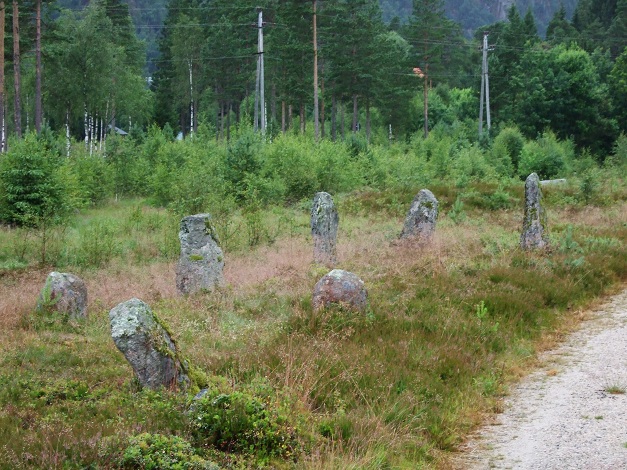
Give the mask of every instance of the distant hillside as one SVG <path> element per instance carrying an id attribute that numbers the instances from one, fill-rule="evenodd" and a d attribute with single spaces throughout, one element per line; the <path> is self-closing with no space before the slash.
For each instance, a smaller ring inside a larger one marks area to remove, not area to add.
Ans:
<path id="1" fill-rule="evenodd" d="M 507 12 L 511 5 L 515 3 L 523 16 L 530 7 L 534 14 L 539 32 L 543 36 L 550 20 L 563 2 L 570 18 L 576 6 L 578 0 L 445 0 L 445 7 L 447 15 L 452 19 L 461 24 L 466 34 L 470 36 L 476 28 L 505 19 Z M 411 13 L 413 0 L 380 0 L 385 21 L 389 21 L 396 16 L 405 21 Z"/>

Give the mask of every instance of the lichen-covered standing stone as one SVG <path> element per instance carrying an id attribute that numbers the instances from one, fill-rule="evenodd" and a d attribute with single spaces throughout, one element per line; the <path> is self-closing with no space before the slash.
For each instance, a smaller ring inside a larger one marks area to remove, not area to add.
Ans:
<path id="1" fill-rule="evenodd" d="M 176 280 L 177 290 L 183 294 L 191 294 L 203 290 L 211 290 L 224 282 L 223 273 L 224 264 L 223 253 L 219 246 L 216 234 L 211 222 L 211 216 L 207 214 L 198 214 L 185 217 L 181 221 L 179 235 L 181 246 L 181 252 L 176 271 Z"/>
<path id="2" fill-rule="evenodd" d="M 317 192 L 314 198 L 311 213 L 311 227 L 314 246 L 314 262 L 322 264 L 331 267 L 337 262 L 337 253 L 336 249 L 339 218 L 337 210 L 334 205 L 331 195 L 325 192 Z"/>
<path id="3" fill-rule="evenodd" d="M 400 239 L 416 239 L 422 241 L 429 241 L 434 234 L 438 212 L 438 201 L 430 190 L 426 189 L 422 189 L 416 196 L 413 201 L 405 220 L 404 226 L 400 235 Z"/>
<path id="4" fill-rule="evenodd" d="M 548 247 L 549 243 L 546 214 L 542 205 L 542 194 L 539 177 L 536 173 L 532 173 L 527 178 L 525 182 L 525 203 L 523 227 L 520 242 L 521 248 L 525 250 L 538 249 L 543 249 Z"/>
<path id="5" fill-rule="evenodd" d="M 164 387 L 169 389 L 186 388 L 190 383 L 187 373 L 187 366 L 179 360 L 176 346 L 169 334 L 159 322 L 147 304 L 137 298 L 133 298 L 114 307 L 109 314 L 112 338 L 117 348 L 122 352 L 132 368 L 142 386 L 153 389 Z"/>
<path id="6" fill-rule="evenodd" d="M 356 275 L 350 272 L 338 269 L 334 269 L 320 279 L 314 287 L 313 298 L 313 306 L 314 310 L 319 310 L 334 305 L 339 305 L 346 308 L 360 312 L 364 312 L 367 307 L 367 291 L 363 281 Z"/>
<path id="7" fill-rule="evenodd" d="M 87 313 L 87 288 L 83 280 L 72 274 L 56 272 L 51 272 L 48 276 L 38 300 L 37 307 L 38 311 L 48 311 L 57 312 L 66 315 L 71 319 L 78 319 L 86 317 Z"/>

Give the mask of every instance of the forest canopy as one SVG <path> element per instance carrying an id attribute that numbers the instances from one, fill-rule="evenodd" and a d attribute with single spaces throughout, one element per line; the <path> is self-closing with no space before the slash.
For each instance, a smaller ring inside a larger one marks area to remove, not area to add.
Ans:
<path id="1" fill-rule="evenodd" d="M 488 34 L 487 71 L 490 81 L 490 109 L 495 136 L 502 127 L 516 125 L 526 138 L 534 138 L 548 129 L 561 139 L 572 139 L 578 150 L 585 149 L 603 160 L 626 125 L 624 76 L 627 39 L 627 1 L 544 2 L 516 2 L 504 13 L 501 2 L 465 2 L 457 7 L 443 0 L 278 1 L 175 0 L 156 2 L 109 0 L 34 0 L 27 2 L 5 2 L 2 95 L 4 126 L 2 149 L 6 148 L 6 138 L 33 128 L 40 133 L 43 128 L 101 150 L 107 133 L 144 132 L 153 123 L 185 136 L 198 131 L 200 123 L 211 128 L 217 139 L 229 139 L 232 126 L 253 121 L 260 87 L 257 66 L 259 54 L 258 9 L 263 12 L 263 110 L 270 134 L 294 129 L 306 134 L 308 125 L 320 126 L 320 137 L 336 139 L 360 132 L 367 141 L 406 140 L 424 130 L 425 137 L 436 125 L 470 124 L 478 118 L 483 33 Z M 468 18 L 478 24 L 504 17 L 474 29 L 469 36 Z M 453 20 L 458 14 L 466 18 L 464 26 Z M 316 20 L 316 49 L 313 45 L 314 11 Z M 317 66 L 314 86 L 314 54 Z"/>

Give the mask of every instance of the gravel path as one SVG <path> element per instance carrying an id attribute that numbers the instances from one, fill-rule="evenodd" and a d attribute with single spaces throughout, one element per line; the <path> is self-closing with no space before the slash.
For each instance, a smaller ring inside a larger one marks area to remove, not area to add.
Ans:
<path id="1" fill-rule="evenodd" d="M 524 470 L 555 469 L 618 470 L 627 469 L 627 381 L 627 289 L 594 312 L 588 321 L 559 348 L 544 355 L 541 369 L 533 373 L 516 386 L 506 401 L 504 413 L 497 416 L 494 423 L 483 428 L 465 445 L 455 465 L 460 469 L 519 469 Z"/>

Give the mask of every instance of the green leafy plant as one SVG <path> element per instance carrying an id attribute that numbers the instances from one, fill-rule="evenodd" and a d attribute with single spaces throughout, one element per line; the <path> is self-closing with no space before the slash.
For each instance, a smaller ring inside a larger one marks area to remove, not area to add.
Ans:
<path id="1" fill-rule="evenodd" d="M 466 214 L 464 210 L 464 204 L 460 195 L 457 198 L 451 207 L 451 209 L 448 214 L 448 215 L 455 224 L 459 224 L 463 222 L 466 218 Z"/>
<path id="2" fill-rule="evenodd" d="M 194 404 L 190 413 L 193 433 L 199 443 L 215 445 L 218 449 L 228 452 L 235 452 L 253 454 L 263 457 L 294 457 L 299 447 L 296 428 L 292 426 L 284 413 L 269 402 L 245 392 L 220 393 L 215 391 L 208 393 Z"/>
<path id="3" fill-rule="evenodd" d="M 136 468 L 160 470 L 219 470 L 219 466 L 202 458 L 196 454 L 191 444 L 181 437 L 147 433 L 143 433 L 136 436 L 131 436 L 128 441 L 128 445 L 124 451 L 121 460 L 121 468 Z"/>

